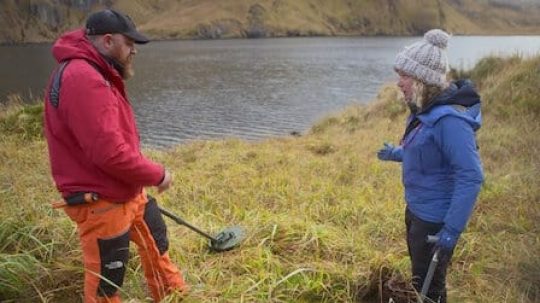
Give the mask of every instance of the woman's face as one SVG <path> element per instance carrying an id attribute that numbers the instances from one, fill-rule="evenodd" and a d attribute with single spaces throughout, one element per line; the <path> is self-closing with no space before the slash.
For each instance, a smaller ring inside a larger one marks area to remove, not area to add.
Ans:
<path id="1" fill-rule="evenodd" d="M 398 71 L 399 79 L 399 80 L 397 84 L 404 96 L 404 101 L 407 103 L 413 103 L 415 98 L 414 85 L 414 78 L 411 77 L 403 73 L 399 72 Z"/>

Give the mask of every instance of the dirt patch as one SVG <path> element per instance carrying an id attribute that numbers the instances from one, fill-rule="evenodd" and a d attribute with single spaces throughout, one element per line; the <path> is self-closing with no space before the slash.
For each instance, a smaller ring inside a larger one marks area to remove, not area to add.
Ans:
<path id="1" fill-rule="evenodd" d="M 357 297 L 357 302 L 368 303 L 417 303 L 417 296 L 410 282 L 406 280 L 403 276 L 390 268 L 384 266 L 378 269 L 374 269 L 370 278 L 370 284 L 366 287 L 358 288 Z"/>

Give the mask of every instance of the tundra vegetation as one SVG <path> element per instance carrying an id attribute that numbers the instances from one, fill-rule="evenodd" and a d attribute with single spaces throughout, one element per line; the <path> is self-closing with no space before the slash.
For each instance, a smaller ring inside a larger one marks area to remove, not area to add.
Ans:
<path id="1" fill-rule="evenodd" d="M 209 252 L 205 239 L 185 228 L 168 221 L 171 257 L 184 271 L 193 291 L 183 302 L 388 302 L 387 295 L 402 298 L 407 290 L 410 264 L 406 250 L 403 219 L 404 205 L 399 164 L 378 162 L 375 153 L 384 141 L 398 141 L 403 130 L 406 113 L 395 84 L 382 87 L 376 100 L 367 105 L 354 105 L 319 122 L 303 135 L 249 142 L 236 139 L 191 142 L 166 150 L 146 150 L 151 157 L 172 169 L 175 179 L 173 188 L 157 197 L 161 204 L 195 225 L 213 233 L 231 225 L 243 225 L 248 231 L 247 239 L 236 249 L 218 254 Z M 478 138 L 486 179 L 471 221 L 457 247 L 449 278 L 449 302 L 538 302 L 540 298 L 540 185 L 540 152 L 540 57 L 526 59 L 516 56 L 509 58 L 488 57 L 482 60 L 471 71 L 454 71 L 453 75 L 469 77 L 475 81 L 483 98 L 484 123 Z M 80 249 L 75 225 L 59 210 L 52 209 L 50 202 L 59 198 L 50 177 L 46 144 L 42 137 L 42 104 L 28 105 L 12 96 L 0 113 L 0 193 L 0 301 L 5 302 L 79 302 L 81 297 L 83 276 Z M 132 255 L 122 293 L 127 302 L 149 302 L 137 254 L 132 246 Z M 171 294 L 165 302 L 176 302 L 180 297 Z"/>

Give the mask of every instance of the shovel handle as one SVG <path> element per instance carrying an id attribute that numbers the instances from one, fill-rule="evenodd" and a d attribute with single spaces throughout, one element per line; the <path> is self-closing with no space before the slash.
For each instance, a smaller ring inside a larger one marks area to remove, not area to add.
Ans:
<path id="1" fill-rule="evenodd" d="M 424 282 L 421 291 L 421 302 L 423 302 L 424 298 L 426 298 L 430 285 L 434 275 L 434 273 L 439 261 L 439 255 L 440 251 L 438 248 L 433 255 L 432 259 L 429 265 L 428 271 L 424 280 Z"/>
<path id="2" fill-rule="evenodd" d="M 439 237 L 435 235 L 428 235 L 427 238 L 427 243 L 436 243 L 439 239 Z"/>
<path id="3" fill-rule="evenodd" d="M 434 273 L 439 261 L 439 257 L 440 249 L 437 249 L 434 253 L 431 261 L 428 268 L 428 271 L 424 280 L 421 291 L 420 298 L 419 302 L 423 303 L 425 298 L 426 298 L 430 285 L 434 275 Z M 427 238 L 426 242 L 431 243 L 435 243 L 438 241 L 439 237 L 434 235 L 428 235 Z"/>

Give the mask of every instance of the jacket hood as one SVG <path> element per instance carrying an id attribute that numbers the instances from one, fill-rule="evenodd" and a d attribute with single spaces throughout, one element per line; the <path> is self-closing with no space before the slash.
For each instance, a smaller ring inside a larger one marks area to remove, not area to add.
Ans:
<path id="1" fill-rule="evenodd" d="M 432 103 L 432 104 L 417 115 L 418 119 L 423 123 L 429 126 L 433 126 L 440 119 L 445 116 L 450 115 L 461 118 L 470 124 L 475 131 L 481 127 L 481 120 L 482 122 L 480 106 L 481 102 L 480 97 L 470 80 L 459 80 L 450 84 L 448 88 L 441 93 Z"/>
<path id="2" fill-rule="evenodd" d="M 86 37 L 84 29 L 78 29 L 64 34 L 55 42 L 52 48 L 52 54 L 58 63 L 68 60 L 77 59 L 83 59 L 89 62 L 95 67 L 108 79 L 114 80 L 115 83 L 122 83 L 122 78 L 114 68 L 97 50 Z"/>

